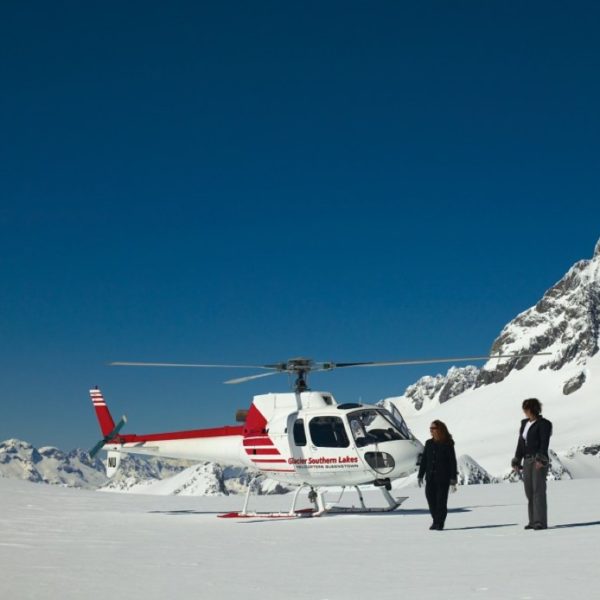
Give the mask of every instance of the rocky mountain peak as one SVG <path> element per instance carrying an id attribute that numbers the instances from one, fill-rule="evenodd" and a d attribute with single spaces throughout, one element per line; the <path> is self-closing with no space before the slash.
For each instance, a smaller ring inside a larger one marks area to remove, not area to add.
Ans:
<path id="1" fill-rule="evenodd" d="M 566 364 L 580 366 L 581 370 L 564 378 L 562 391 L 566 396 L 575 392 L 586 382 L 585 366 L 588 358 L 595 355 L 600 350 L 600 239 L 595 246 L 593 259 L 577 261 L 562 278 L 546 292 L 536 305 L 523 312 L 505 326 L 492 345 L 490 354 L 529 354 L 545 352 L 550 355 L 536 365 L 539 370 L 549 369 L 559 370 Z M 492 359 L 481 369 L 471 366 L 458 368 L 452 367 L 445 376 L 441 375 L 423 377 L 405 390 L 404 397 L 410 400 L 417 411 L 425 406 L 444 402 L 468 389 L 476 388 L 504 380 L 513 370 L 521 370 L 530 364 L 531 358 L 515 358 L 511 359 Z"/>
<path id="2" fill-rule="evenodd" d="M 558 370 L 568 363 L 584 366 L 587 359 L 598 352 L 600 339 L 600 265 L 599 242 L 596 246 L 595 259 L 578 261 L 557 283 L 548 290 L 537 304 L 519 315 L 514 320 L 507 324 L 492 345 L 491 354 L 532 353 L 547 352 L 551 355 L 538 366 L 539 370 L 548 369 Z M 490 360 L 481 371 L 476 386 L 502 381 L 513 369 L 521 370 L 530 363 L 531 358 Z M 583 385 L 586 377 L 576 377 L 575 381 Z M 572 383 L 567 388 L 571 394 L 575 390 Z"/>
<path id="3" fill-rule="evenodd" d="M 417 410 L 419 410 L 426 404 L 433 402 L 437 402 L 442 403 L 470 388 L 474 387 L 480 371 L 476 366 L 468 366 L 466 367 L 451 367 L 445 376 L 439 374 L 435 376 L 425 376 L 421 378 L 414 384 L 408 387 L 404 393 L 405 397 L 410 398 Z"/>

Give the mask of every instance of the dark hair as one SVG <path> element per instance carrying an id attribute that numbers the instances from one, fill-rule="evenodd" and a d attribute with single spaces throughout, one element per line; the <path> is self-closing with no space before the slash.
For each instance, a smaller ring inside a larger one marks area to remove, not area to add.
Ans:
<path id="1" fill-rule="evenodd" d="M 439 420 L 435 420 L 431 422 L 440 431 L 441 435 L 441 442 L 447 444 L 453 444 L 454 442 L 452 436 L 449 432 L 447 427 L 445 423 Z"/>
<path id="2" fill-rule="evenodd" d="M 540 401 L 536 398 L 530 398 L 523 401 L 522 406 L 523 410 L 527 410 L 531 412 L 535 417 L 539 417 L 542 411 L 542 405 Z"/>

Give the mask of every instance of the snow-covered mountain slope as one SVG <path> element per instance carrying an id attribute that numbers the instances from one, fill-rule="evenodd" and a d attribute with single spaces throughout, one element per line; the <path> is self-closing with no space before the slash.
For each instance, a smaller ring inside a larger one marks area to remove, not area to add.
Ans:
<path id="1" fill-rule="evenodd" d="M 566 397 L 562 392 L 562 383 L 565 376 L 579 369 L 579 365 L 566 365 L 558 371 L 548 369 L 538 370 L 537 366 L 544 361 L 543 357 L 533 359 L 528 368 L 511 372 L 502 382 L 467 390 L 446 403 L 429 406 L 428 410 L 414 412 L 407 420 L 413 432 L 422 440 L 427 439 L 429 423 L 434 419 L 440 419 L 447 424 L 455 439 L 457 454 L 469 454 L 485 469 L 495 477 L 502 478 L 510 468 L 510 460 L 515 451 L 519 424 L 522 417 L 521 404 L 524 398 L 537 397 L 542 401 L 544 415 L 553 422 L 553 432 L 551 446 L 570 473 L 576 478 L 578 470 L 574 463 L 582 461 L 588 465 L 584 471 L 589 477 L 594 471 L 600 474 L 600 455 L 584 454 L 583 449 L 598 446 L 600 440 L 600 354 L 587 361 L 586 372 L 588 376 L 585 386 Z M 394 400 L 402 413 L 406 411 L 406 399 Z"/>
<path id="2" fill-rule="evenodd" d="M 147 477 L 142 478 L 137 475 L 123 475 L 117 480 L 111 480 L 101 488 L 102 491 L 125 492 L 140 494 L 198 496 L 216 495 L 245 494 L 249 485 L 253 485 L 253 492 L 259 494 L 276 494 L 287 493 L 290 489 L 261 475 L 257 477 L 255 473 L 243 468 L 231 467 L 224 467 L 209 462 L 192 465 L 167 478 Z"/>
<path id="3" fill-rule="evenodd" d="M 534 363 L 536 370 L 548 369 L 557 371 L 567 367 L 560 382 L 563 394 L 569 395 L 584 385 L 588 375 L 586 368 L 587 360 L 598 353 L 600 342 L 600 239 L 595 247 L 592 259 L 579 261 L 567 272 L 563 278 L 548 290 L 537 304 L 520 314 L 505 326 L 492 345 L 490 354 L 511 354 L 550 353 L 545 359 Z M 513 371 L 529 367 L 532 358 L 492 360 L 480 369 L 474 366 L 451 367 L 445 375 L 425 376 L 407 388 L 402 397 L 404 413 L 408 416 L 428 407 L 443 403 L 467 390 L 501 382 Z"/>
<path id="4" fill-rule="evenodd" d="M 547 352 L 551 355 L 524 359 L 491 359 L 480 371 L 474 367 L 451 368 L 446 376 L 426 377 L 409 387 L 403 396 L 391 399 L 407 419 L 412 430 L 421 439 L 428 438 L 428 424 L 434 419 L 440 419 L 447 423 L 455 438 L 458 454 L 468 454 L 495 477 L 502 478 L 507 474 L 516 445 L 522 399 L 535 396 L 544 404 L 544 415 L 555 424 L 550 446 L 555 452 L 554 474 L 568 476 L 600 474 L 600 453 L 593 454 L 588 450 L 600 444 L 600 354 L 600 241 L 592 259 L 577 262 L 560 281 L 549 290 L 535 306 L 523 312 L 507 325 L 492 345 L 492 353 L 526 353 Z"/>
<path id="5" fill-rule="evenodd" d="M 358 600 L 366 597 L 382 600 L 409 598 L 417 600 L 499 600 L 522 599 L 549 600 L 592 599 L 598 596 L 597 566 L 600 525 L 598 506 L 600 479 L 549 482 L 548 490 L 550 529 L 540 532 L 524 531 L 527 509 L 522 485 L 478 485 L 462 487 L 449 497 L 449 513 L 445 532 L 429 532 L 430 519 L 423 489 L 405 490 L 408 500 L 394 513 L 373 515 L 341 515 L 312 519 L 262 522 L 219 519 L 216 514 L 240 509 L 244 498 L 231 496 L 195 497 L 106 494 L 0 479 L 1 516 L 0 521 L 0 599 L 104 600 L 109 593 L 133 600 L 154 600 L 159 598 L 328 600 Z M 261 511 L 289 509 L 290 495 L 253 497 L 252 508 Z M 366 491 L 367 505 L 381 505 L 381 493 Z M 359 503 L 355 494 L 348 492 L 346 504 Z M 305 493 L 301 495 L 300 506 L 309 506 Z"/>
<path id="6" fill-rule="evenodd" d="M 196 463 L 190 461 L 171 459 L 166 459 L 158 457 L 141 457 L 134 455 L 123 455 L 120 466 L 116 474 L 110 479 L 106 478 L 104 483 L 102 489 L 110 491 L 118 491 L 127 492 L 139 485 L 149 485 L 176 476 L 183 471 Z M 102 469 L 104 473 L 104 463 Z"/>
<path id="7" fill-rule="evenodd" d="M 21 479 L 36 483 L 44 483 L 107 491 L 141 493 L 157 495 L 169 494 L 194 495 L 224 495 L 245 493 L 249 484 L 253 481 L 254 491 L 259 494 L 277 494 L 287 492 L 287 488 L 262 476 L 255 480 L 255 476 L 246 469 L 221 467 L 210 463 L 193 463 L 189 461 L 171 460 L 155 457 L 141 458 L 131 455 L 124 456 L 118 473 L 111 479 L 106 478 L 104 464 L 99 458 L 92 459 L 87 452 L 79 449 L 66 453 L 54 447 L 35 448 L 30 444 L 21 440 L 11 439 L 0 443 L 0 477 Z"/>

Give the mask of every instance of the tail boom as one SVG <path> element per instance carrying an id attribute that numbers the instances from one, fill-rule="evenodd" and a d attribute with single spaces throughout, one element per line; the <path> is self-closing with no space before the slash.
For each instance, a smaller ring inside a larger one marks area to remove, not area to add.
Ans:
<path id="1" fill-rule="evenodd" d="M 254 466 L 247 457 L 243 446 L 244 426 L 229 426 L 214 428 L 146 434 L 121 434 L 120 430 L 123 424 L 123 419 L 117 427 L 100 390 L 96 388 L 90 391 L 91 398 L 102 433 L 104 437 L 93 450 L 98 451 L 102 448 L 107 451 L 147 455 L 156 455 L 165 457 L 214 462 L 227 465 L 242 466 Z"/>
<path id="2" fill-rule="evenodd" d="M 123 452 L 150 455 L 157 455 L 165 457 L 216 462 L 222 464 L 240 466 L 249 466 L 241 455 L 243 436 L 242 427 L 227 427 L 141 435 L 131 434 L 122 435 L 106 444 L 106 448 L 114 448 Z"/>

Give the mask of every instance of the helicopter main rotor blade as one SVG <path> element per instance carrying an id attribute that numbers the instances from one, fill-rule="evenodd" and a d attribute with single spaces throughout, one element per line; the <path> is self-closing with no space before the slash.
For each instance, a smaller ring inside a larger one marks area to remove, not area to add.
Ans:
<path id="1" fill-rule="evenodd" d="M 195 368 L 237 368 L 270 369 L 273 368 L 261 365 L 248 365 L 202 364 L 174 363 L 137 362 L 122 362 L 113 362 L 109 363 L 109 366 L 132 366 L 155 367 Z"/>
<path id="2" fill-rule="evenodd" d="M 396 366 L 409 365 L 419 365 L 454 362 L 461 362 L 507 358 L 526 358 L 538 356 L 547 356 L 552 354 L 547 352 L 545 353 L 507 354 L 505 355 L 488 355 L 464 357 L 452 357 L 429 359 L 423 359 L 396 361 L 366 362 L 340 363 L 333 363 L 333 368 L 364 367 Z"/>
<path id="3" fill-rule="evenodd" d="M 228 384 L 236 384 L 245 382 L 256 379 L 262 378 L 268 376 L 274 375 L 284 372 L 279 370 L 275 371 L 276 370 L 266 373 L 264 373 L 228 380 L 223 383 Z"/>

